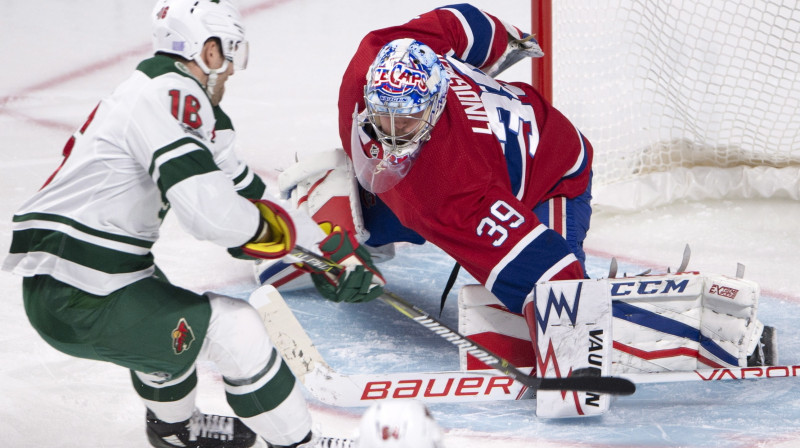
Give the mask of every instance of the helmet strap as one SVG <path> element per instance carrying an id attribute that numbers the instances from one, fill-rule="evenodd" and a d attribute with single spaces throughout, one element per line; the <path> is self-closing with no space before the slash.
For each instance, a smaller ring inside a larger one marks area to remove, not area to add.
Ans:
<path id="1" fill-rule="evenodd" d="M 200 68 L 207 76 L 207 80 L 205 85 L 205 89 L 209 97 L 212 97 L 217 83 L 219 73 L 224 73 L 228 69 L 229 61 L 225 58 L 223 58 L 223 64 L 220 68 L 216 69 L 210 69 L 205 63 L 202 59 L 202 57 L 196 57 L 195 61 Z"/>

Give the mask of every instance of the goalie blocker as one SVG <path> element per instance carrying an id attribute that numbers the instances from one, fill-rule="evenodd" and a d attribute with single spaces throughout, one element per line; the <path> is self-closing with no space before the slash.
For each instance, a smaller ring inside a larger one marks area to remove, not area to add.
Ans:
<path id="1" fill-rule="evenodd" d="M 480 285 L 465 286 L 459 293 L 459 331 L 521 367 L 534 367 L 539 377 L 560 377 L 576 374 L 616 375 L 745 366 L 749 365 L 777 364 L 774 328 L 768 327 L 766 332 L 756 315 L 760 290 L 756 283 L 739 278 L 691 273 L 603 279 L 544 282 L 537 285 L 526 300 L 525 307 L 532 307 L 527 324 L 523 316 L 509 312 L 492 294 Z M 600 415 L 609 409 L 610 397 L 589 392 L 562 392 L 540 391 L 537 397 L 537 417 L 570 417 Z M 465 353 L 461 353 L 461 367 L 470 370 L 487 368 L 480 361 Z M 769 339 L 765 348 L 761 343 L 762 334 Z M 535 343 L 531 345 L 531 334 L 535 328 Z"/>

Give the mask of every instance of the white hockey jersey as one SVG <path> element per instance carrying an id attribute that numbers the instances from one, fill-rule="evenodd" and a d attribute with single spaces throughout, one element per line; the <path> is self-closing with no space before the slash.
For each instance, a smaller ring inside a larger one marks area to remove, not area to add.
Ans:
<path id="1" fill-rule="evenodd" d="M 45 274 L 93 294 L 105 295 L 142 278 L 152 275 L 155 269 L 151 248 L 159 235 L 159 228 L 167 211 L 173 209 L 183 227 L 196 238 L 228 247 L 238 247 L 254 237 L 260 218 L 258 211 L 245 197 L 256 199 L 263 196 L 264 184 L 233 153 L 234 132 L 228 117 L 218 108 L 213 107 L 204 89 L 188 72 L 184 65 L 168 57 L 158 55 L 140 63 L 136 71 L 107 98 L 101 101 L 81 129 L 72 136 L 64 150 L 64 162 L 40 191 L 22 205 L 13 218 L 13 241 L 2 269 L 24 276 Z"/>

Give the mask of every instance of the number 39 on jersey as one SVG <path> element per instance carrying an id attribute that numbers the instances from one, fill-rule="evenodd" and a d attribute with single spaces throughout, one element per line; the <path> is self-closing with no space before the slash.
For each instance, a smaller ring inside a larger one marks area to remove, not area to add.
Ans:
<path id="1" fill-rule="evenodd" d="M 478 236 L 487 236 L 493 238 L 492 245 L 496 247 L 500 247 L 508 237 L 509 229 L 513 229 L 517 228 L 525 222 L 524 217 L 508 204 L 504 201 L 498 199 L 490 208 L 489 216 L 484 217 L 480 222 L 476 230 Z"/>

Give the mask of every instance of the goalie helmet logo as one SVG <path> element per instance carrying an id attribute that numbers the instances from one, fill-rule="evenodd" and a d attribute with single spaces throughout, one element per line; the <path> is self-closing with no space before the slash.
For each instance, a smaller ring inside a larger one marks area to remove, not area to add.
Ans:
<path id="1" fill-rule="evenodd" d="M 386 153 L 399 157 L 411 155 L 425 142 L 444 109 L 448 89 L 449 77 L 437 54 L 429 47 L 421 42 L 411 39 L 399 39 L 386 44 L 379 53 L 368 71 L 364 95 L 369 119 Z M 390 117 L 393 123 L 400 120 L 414 120 L 418 125 L 402 130 L 386 129 L 386 123 L 381 124 L 380 117 Z"/>
<path id="2" fill-rule="evenodd" d="M 370 158 L 378 158 L 381 153 L 380 149 L 376 144 L 372 144 L 370 148 L 369 153 Z"/>
<path id="3" fill-rule="evenodd" d="M 427 95 L 428 89 L 427 85 L 428 75 L 421 67 L 419 61 L 411 59 L 407 64 L 400 61 L 394 61 L 394 65 L 385 65 L 379 66 L 374 69 L 373 86 L 377 91 L 378 95 L 382 102 L 387 103 L 393 100 L 394 98 L 407 96 L 420 97 Z"/>
<path id="4" fill-rule="evenodd" d="M 188 350 L 195 339 L 191 326 L 189 326 L 185 318 L 181 318 L 178 323 L 177 327 L 172 332 L 172 347 L 175 354 L 179 355 Z"/>

